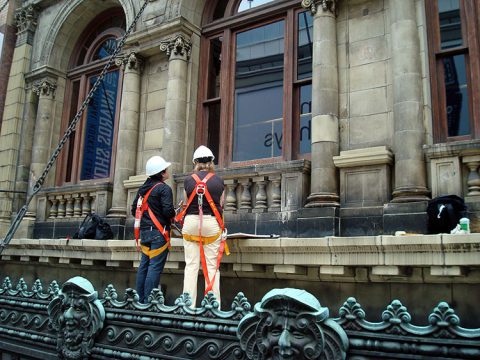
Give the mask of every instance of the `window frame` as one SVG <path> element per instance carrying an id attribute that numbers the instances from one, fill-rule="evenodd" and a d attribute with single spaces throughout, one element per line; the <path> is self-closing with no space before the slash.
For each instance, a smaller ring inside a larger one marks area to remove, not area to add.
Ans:
<path id="1" fill-rule="evenodd" d="M 118 125 L 121 105 L 123 82 L 123 69 L 113 63 L 108 71 L 118 71 L 118 79 L 115 112 L 112 147 L 110 166 L 109 177 L 96 179 L 80 180 L 81 176 L 86 125 L 86 119 L 88 111 L 88 106 L 84 111 L 73 134 L 65 145 L 65 150 L 60 153 L 59 160 L 60 168 L 57 168 L 56 175 L 56 186 L 62 186 L 80 184 L 90 185 L 108 183 L 113 182 L 115 164 L 118 133 Z M 104 42 L 110 38 L 118 39 L 124 34 L 125 30 L 118 27 L 112 27 L 101 32 L 91 41 L 85 54 L 83 64 L 77 65 L 79 57 L 86 44 L 82 40 L 77 44 L 70 60 L 68 72 L 62 113 L 61 132 L 63 134 L 69 126 L 71 119 L 71 113 L 73 97 L 74 83 L 79 82 L 78 96 L 76 108 L 78 110 L 90 91 L 89 80 L 92 76 L 98 76 L 105 65 L 108 61 L 108 57 L 103 59 L 92 61 L 97 51 Z M 78 39 L 88 39 L 90 35 L 99 28 L 90 29 L 88 25 L 86 30 Z M 106 14 L 102 14 L 91 23 L 101 23 L 101 19 L 107 18 Z M 70 170 L 71 175 L 69 181 L 67 181 L 67 172 Z M 69 164 L 69 154 L 72 153 L 71 160 L 71 164 Z M 72 136 L 74 136 L 73 145 L 71 143 Z"/>
<path id="2" fill-rule="evenodd" d="M 438 8 L 438 0 L 426 0 L 427 31 L 431 87 L 433 122 L 433 137 L 435 143 L 477 139 L 480 138 L 480 96 L 479 37 L 479 0 L 466 1 L 459 0 L 460 6 L 461 27 L 463 43 L 459 46 L 441 50 L 440 23 Z M 444 71 L 443 58 L 463 54 L 465 58 L 468 98 L 470 134 L 457 136 L 448 136 L 446 101 L 446 88 L 444 78 Z"/>
<path id="3" fill-rule="evenodd" d="M 197 123 L 195 141 L 196 145 L 208 143 L 208 116 L 209 106 L 220 103 L 220 122 L 218 163 L 220 167 L 236 167 L 257 164 L 281 162 L 298 158 L 310 158 L 310 154 L 298 154 L 296 150 L 299 146 L 299 129 L 292 125 L 300 120 L 299 105 L 293 96 L 299 98 L 301 85 L 311 84 L 311 77 L 297 81 L 297 54 L 298 32 L 293 30 L 298 29 L 298 14 L 306 10 L 295 0 L 284 0 L 271 2 L 239 13 L 234 13 L 242 0 L 232 0 L 227 4 L 224 17 L 209 22 L 213 15 L 217 2 L 213 2 L 205 9 L 200 48 L 200 64 L 199 79 L 205 79 L 209 76 L 211 56 L 211 41 L 218 38 L 223 38 L 222 45 L 220 71 L 221 75 L 219 96 L 208 99 L 209 81 L 200 82 L 197 106 Z M 235 62 L 236 34 L 245 31 L 280 20 L 285 20 L 284 37 L 285 50 L 284 55 L 283 90 L 283 121 L 282 156 L 263 158 L 244 161 L 233 161 L 234 100 L 235 84 Z"/>

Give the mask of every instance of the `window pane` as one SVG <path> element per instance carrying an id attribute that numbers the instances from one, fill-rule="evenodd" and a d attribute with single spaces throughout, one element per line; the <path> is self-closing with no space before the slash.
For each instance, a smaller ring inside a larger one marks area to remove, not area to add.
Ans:
<path id="1" fill-rule="evenodd" d="M 243 11 L 248 10 L 255 7 L 260 6 L 273 1 L 274 0 L 244 0 L 240 3 L 239 7 L 238 12 L 242 12 Z"/>
<path id="2" fill-rule="evenodd" d="M 208 88 L 208 99 L 219 97 L 220 95 L 221 71 L 220 73 L 221 65 L 221 58 L 222 42 L 222 38 L 217 38 L 210 41 L 210 51 L 209 72 L 208 77 L 209 81 Z"/>
<path id="3" fill-rule="evenodd" d="M 312 102 L 311 100 L 312 88 L 311 84 L 301 86 L 300 91 L 300 120 L 299 124 L 300 128 L 299 133 L 299 142 L 300 146 L 299 153 L 302 154 L 311 153 L 311 110 Z"/>
<path id="4" fill-rule="evenodd" d="M 110 168 L 113 145 L 117 93 L 119 73 L 118 70 L 106 74 L 103 82 L 95 92 L 93 97 L 88 107 L 87 113 L 81 177 L 81 180 L 86 180 L 104 178 L 110 177 Z M 91 87 L 96 82 L 97 76 L 89 78 Z"/>
<path id="5" fill-rule="evenodd" d="M 298 37 L 297 60 L 297 79 L 310 78 L 312 73 L 312 58 L 313 48 L 312 44 L 313 40 L 313 18 L 309 12 L 305 11 L 298 14 Z"/>
<path id="6" fill-rule="evenodd" d="M 441 48 L 444 49 L 460 46 L 463 44 L 462 37 L 461 23 L 460 10 L 460 5 L 459 0 L 439 0 L 438 5 L 440 25 Z"/>
<path id="7" fill-rule="evenodd" d="M 235 109 L 234 116 L 234 132 L 233 161 L 242 161 L 260 158 L 272 157 L 281 155 L 282 145 L 283 110 L 284 28 L 284 20 L 263 26 L 237 34 L 236 39 Z"/>
<path id="8" fill-rule="evenodd" d="M 208 127 L 207 132 L 208 134 L 207 145 L 213 153 L 215 157 L 215 159 L 219 159 L 219 153 L 220 131 L 220 103 L 218 103 L 209 105 L 207 110 L 208 112 Z"/>
<path id="9" fill-rule="evenodd" d="M 116 40 L 112 38 L 110 38 L 105 41 L 99 48 L 95 54 L 93 58 L 93 60 L 103 59 L 111 56 L 111 55 L 114 51 L 116 47 Z"/>
<path id="10" fill-rule="evenodd" d="M 470 132 L 469 115 L 469 104 L 467 82 L 466 72 L 465 55 L 455 55 L 443 59 L 446 96 L 446 106 L 448 130 L 448 136 L 455 136 L 468 135 Z"/>
<path id="11" fill-rule="evenodd" d="M 65 182 L 69 182 L 72 180 L 73 160 L 75 145 L 76 131 L 74 130 L 68 140 L 67 145 L 67 163 L 65 177 Z M 71 99 L 68 116 L 69 116 L 69 125 L 75 116 L 77 112 L 79 93 L 80 81 L 75 81 L 72 85 L 72 92 Z"/>

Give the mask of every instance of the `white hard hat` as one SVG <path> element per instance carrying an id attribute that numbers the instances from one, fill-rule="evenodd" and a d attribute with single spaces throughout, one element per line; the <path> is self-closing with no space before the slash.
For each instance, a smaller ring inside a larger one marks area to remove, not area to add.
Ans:
<path id="1" fill-rule="evenodd" d="M 158 156 L 153 156 L 147 161 L 146 166 L 146 174 L 147 176 L 151 176 L 161 172 L 169 167 L 171 164 L 170 162 L 166 162 L 162 157 Z"/>
<path id="2" fill-rule="evenodd" d="M 209 162 L 214 160 L 215 158 L 211 150 L 207 147 L 203 145 L 201 145 L 194 152 L 192 161 L 194 164 L 196 160 L 206 160 L 204 161 L 198 161 L 201 162 Z"/>

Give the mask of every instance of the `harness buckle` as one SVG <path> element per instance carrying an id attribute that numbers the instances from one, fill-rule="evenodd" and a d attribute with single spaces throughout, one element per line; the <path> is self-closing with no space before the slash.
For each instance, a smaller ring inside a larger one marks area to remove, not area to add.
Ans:
<path id="1" fill-rule="evenodd" d="M 198 183 L 196 187 L 196 193 L 198 197 L 198 205 L 201 206 L 203 205 L 203 197 L 205 193 L 205 184 L 201 183 Z"/>

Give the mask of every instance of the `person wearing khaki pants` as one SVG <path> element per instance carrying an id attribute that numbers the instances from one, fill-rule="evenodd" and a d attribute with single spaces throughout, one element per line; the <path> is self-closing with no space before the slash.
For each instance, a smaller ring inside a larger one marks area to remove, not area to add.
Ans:
<path id="1" fill-rule="evenodd" d="M 201 210 L 198 203 L 198 196 L 196 194 L 186 210 L 186 214 L 182 230 L 186 266 L 185 267 L 183 293 L 189 293 L 192 299 L 192 306 L 196 307 L 198 272 L 199 272 L 201 260 L 199 239 L 201 239 L 204 251 L 208 274 L 210 281 L 215 277 L 212 289 L 215 297 L 220 305 L 220 273 L 217 268 L 217 262 L 222 236 L 222 230 L 213 210 L 204 198 Z M 196 188 L 196 181 L 192 175 L 194 174 L 201 180 L 209 176 L 206 186 L 211 196 L 216 208 L 221 216 L 223 211 L 224 185 L 223 180 L 214 173 L 214 156 L 210 149 L 204 146 L 200 146 L 194 153 L 193 159 L 194 167 L 193 174 L 187 177 L 184 182 L 184 190 L 185 203 Z"/>

